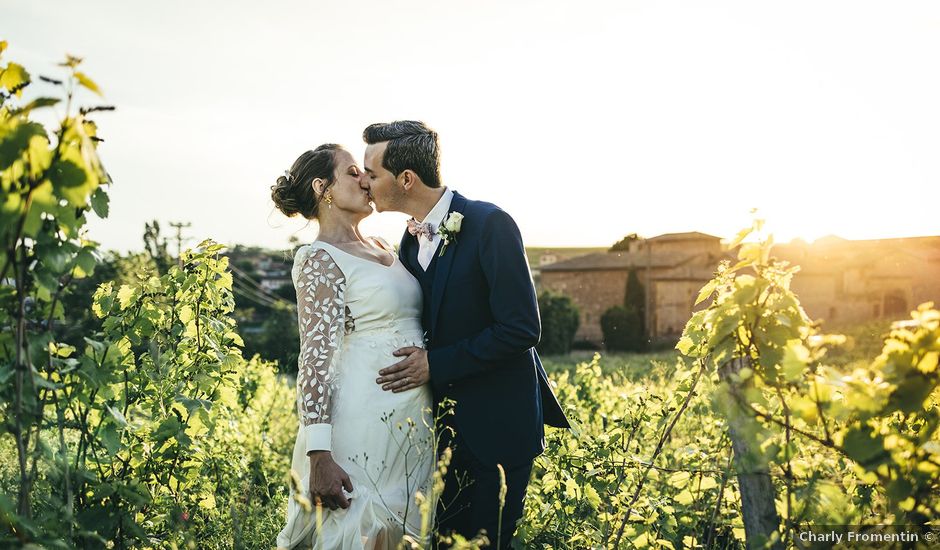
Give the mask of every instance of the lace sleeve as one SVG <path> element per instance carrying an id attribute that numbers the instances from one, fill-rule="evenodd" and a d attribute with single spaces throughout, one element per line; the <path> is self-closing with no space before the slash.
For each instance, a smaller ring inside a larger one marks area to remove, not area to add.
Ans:
<path id="1" fill-rule="evenodd" d="M 335 361 L 345 333 L 345 297 L 346 281 L 343 273 L 326 250 L 315 249 L 303 259 L 295 278 L 300 342 L 297 383 L 298 389 L 298 409 L 306 440 L 306 452 L 318 450 L 331 450 L 332 428 L 331 424 L 332 400 L 337 378 L 337 373 Z"/>

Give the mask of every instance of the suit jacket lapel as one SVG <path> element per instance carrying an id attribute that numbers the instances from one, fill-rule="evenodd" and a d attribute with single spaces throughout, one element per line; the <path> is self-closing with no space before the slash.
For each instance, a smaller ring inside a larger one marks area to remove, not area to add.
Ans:
<path id="1" fill-rule="evenodd" d="M 458 233 L 457 242 L 449 244 L 443 256 L 437 257 L 437 264 L 432 285 L 430 327 L 432 331 L 436 326 L 440 307 L 446 285 L 451 269 L 453 261 L 459 246 L 460 237 Z M 468 201 L 461 195 L 455 192 L 448 213 L 456 211 L 462 213 Z M 443 246 L 443 240 L 439 245 L 438 250 Z M 435 254 L 440 254 L 436 250 Z"/>
<path id="2" fill-rule="evenodd" d="M 416 278 L 420 278 L 420 271 L 415 271 L 421 267 L 417 261 L 417 249 L 415 237 L 405 230 L 399 246 L 399 258 L 402 263 Z"/>

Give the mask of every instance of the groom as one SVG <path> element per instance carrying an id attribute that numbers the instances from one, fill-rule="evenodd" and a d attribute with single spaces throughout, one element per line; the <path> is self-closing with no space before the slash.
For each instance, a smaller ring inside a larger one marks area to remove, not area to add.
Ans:
<path id="1" fill-rule="evenodd" d="M 445 426 L 454 430 L 441 430 L 441 450 L 450 445 L 453 455 L 436 516 L 440 534 L 456 532 L 469 539 L 483 528 L 492 545 L 507 548 L 523 511 L 525 493 L 534 459 L 544 448 L 544 424 L 566 428 L 570 426 L 555 397 L 534 347 L 540 339 L 540 321 L 535 292 L 520 233 L 512 217 L 491 203 L 470 200 L 441 184 L 438 134 L 420 121 L 398 121 L 369 125 L 362 134 L 366 144 L 363 182 L 379 211 L 400 211 L 412 216 L 399 248 L 400 260 L 419 281 L 424 293 L 423 324 L 427 333 L 427 350 L 411 346 L 394 352 L 402 360 L 381 371 L 377 382 L 387 391 L 402 392 L 430 382 L 436 405 L 446 397 L 455 401 L 454 414 L 445 417 Z M 505 470 L 507 489 L 501 523 L 499 516 L 500 479 L 497 464 Z"/>

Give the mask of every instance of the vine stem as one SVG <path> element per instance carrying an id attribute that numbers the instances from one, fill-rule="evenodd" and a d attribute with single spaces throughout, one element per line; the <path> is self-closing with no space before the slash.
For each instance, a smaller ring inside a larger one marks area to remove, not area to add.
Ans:
<path id="1" fill-rule="evenodd" d="M 722 476 L 722 480 L 715 506 L 713 509 L 709 519 L 709 529 L 704 546 L 706 549 L 711 547 L 712 534 L 717 530 L 714 527 L 716 517 L 720 511 L 724 493 L 729 478 L 733 460 L 733 449 L 729 453 L 726 468 Z"/>
<path id="2" fill-rule="evenodd" d="M 784 470 L 786 482 L 786 509 L 787 513 L 785 527 L 788 533 L 792 526 L 791 519 L 792 521 L 793 481 L 793 471 L 791 463 L 790 445 L 792 437 L 792 429 L 790 411 L 781 389 L 777 387 L 777 393 L 784 411 L 785 433 L 785 449 L 784 453 L 785 459 L 785 466 Z"/>
<path id="3" fill-rule="evenodd" d="M 791 425 L 789 429 L 794 433 L 802 436 L 835 452 L 854 463 L 856 460 L 852 457 L 843 449 L 837 445 L 831 440 L 827 440 L 801 429 L 794 427 Z M 775 417 L 758 409 L 751 404 L 744 401 L 741 397 L 736 395 L 735 398 L 738 403 L 752 412 L 757 417 L 761 419 L 772 423 L 780 427 L 786 427 L 786 423 Z M 883 483 L 887 483 L 887 478 L 876 471 L 871 470 Z"/>
<path id="4" fill-rule="evenodd" d="M 642 490 L 649 475 L 653 468 L 656 459 L 662 451 L 672 432 L 678 421 L 686 410 L 691 400 L 695 394 L 695 390 L 706 367 L 708 356 L 699 359 L 697 371 L 688 392 L 679 409 L 666 429 L 662 434 L 643 474 L 638 483 L 625 512 L 624 516 L 618 529 L 618 533 L 613 546 L 618 548 L 634 506 L 638 500 Z"/>
<path id="5" fill-rule="evenodd" d="M 27 369 L 25 363 L 27 359 L 24 355 L 26 322 L 25 315 L 25 288 L 23 282 L 24 270 L 21 262 L 16 261 L 14 248 L 13 255 L 14 268 L 16 272 L 16 289 L 18 300 L 16 335 L 15 400 L 14 406 L 15 430 L 20 480 L 17 508 L 17 514 L 26 518 L 30 517 L 30 502 L 31 482 L 27 469 L 27 456 L 28 440 L 24 440 L 23 431 L 23 397 L 25 378 L 24 373 Z"/>

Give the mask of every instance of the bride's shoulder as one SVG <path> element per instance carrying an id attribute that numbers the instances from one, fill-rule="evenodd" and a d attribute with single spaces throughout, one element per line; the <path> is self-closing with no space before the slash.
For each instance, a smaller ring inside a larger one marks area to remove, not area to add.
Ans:
<path id="1" fill-rule="evenodd" d="M 318 241 L 313 241 L 315 242 L 300 246 L 295 253 L 294 258 L 294 264 L 299 265 L 305 263 L 311 258 L 322 261 L 333 261 L 333 256 L 327 248 L 321 245 Z"/>

